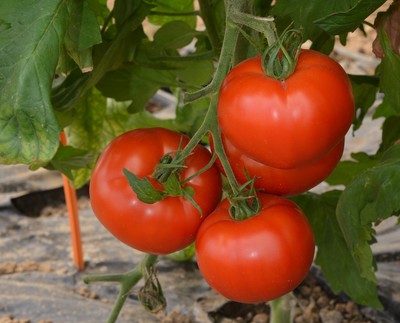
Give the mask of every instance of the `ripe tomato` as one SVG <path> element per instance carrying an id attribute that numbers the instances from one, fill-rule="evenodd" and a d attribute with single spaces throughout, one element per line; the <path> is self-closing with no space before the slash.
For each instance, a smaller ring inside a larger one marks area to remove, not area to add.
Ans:
<path id="1" fill-rule="evenodd" d="M 281 169 L 272 167 L 256 161 L 245 155 L 222 135 L 222 141 L 224 145 L 224 149 L 237 181 L 241 184 L 247 183 L 248 179 L 246 176 L 245 170 L 250 178 L 256 178 L 254 187 L 262 189 L 266 193 L 289 196 L 300 194 L 307 191 L 323 181 L 332 172 L 342 156 L 344 147 L 344 138 L 330 152 L 319 160 L 310 163 L 310 164 L 296 168 L 288 169 Z M 221 172 L 224 172 L 221 164 L 218 159 L 216 163 Z M 211 139 L 211 147 L 213 147 Z"/>
<path id="2" fill-rule="evenodd" d="M 185 186 L 193 187 L 195 193 L 192 197 L 202 210 L 202 217 L 197 209 L 184 197 L 167 197 L 160 201 L 153 204 L 148 204 L 139 200 L 129 184 L 122 171 L 124 167 L 140 178 L 148 178 L 153 185 L 157 185 L 151 176 L 161 157 L 178 149 L 181 139 L 184 147 L 187 143 L 189 138 L 178 133 L 163 128 L 152 128 L 150 129 L 139 129 L 127 132 L 113 140 L 106 148 L 100 157 L 95 167 L 90 184 L 90 197 L 93 211 L 102 224 L 117 238 L 129 246 L 148 253 L 157 254 L 168 254 L 184 248 L 193 242 L 200 223 L 219 203 L 221 196 L 221 180 L 219 172 L 215 165 L 187 182 Z M 211 153 L 199 144 L 185 162 L 185 167 L 180 174 L 181 181 L 200 170 L 211 160 Z"/>
<path id="3" fill-rule="evenodd" d="M 335 147 L 343 138 L 352 123 L 354 112 L 354 103 L 351 86 L 346 74 L 340 65 L 330 58 L 320 53 L 309 50 L 301 50 L 295 72 L 285 80 L 281 81 L 266 76 L 263 71 L 260 57 L 252 58 L 244 61 L 232 69 L 225 79 L 220 90 L 218 108 L 218 118 L 221 130 L 228 140 L 249 157 L 259 162 L 278 168 L 295 168 L 320 159 Z"/>
<path id="4" fill-rule="evenodd" d="M 235 301 L 245 303 L 252 303 L 265 302 L 285 294 L 297 287 L 305 277 L 312 263 L 314 254 L 314 240 L 313 233 L 308 220 L 296 204 L 286 199 L 276 196 L 264 194 L 259 194 L 262 209 L 257 215 L 242 221 L 233 220 L 229 213 L 230 204 L 225 198 L 216 209 L 201 225 L 196 240 L 196 256 L 201 273 L 210 286 L 224 296 Z"/>

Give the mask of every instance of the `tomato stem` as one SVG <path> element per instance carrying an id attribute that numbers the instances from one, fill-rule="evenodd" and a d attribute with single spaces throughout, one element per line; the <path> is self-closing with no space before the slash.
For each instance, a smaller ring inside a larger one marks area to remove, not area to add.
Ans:
<path id="1" fill-rule="evenodd" d="M 226 19 L 225 33 L 221 50 L 219 61 L 216 72 L 213 79 L 210 84 L 203 89 L 185 96 L 185 101 L 188 102 L 196 100 L 207 95 L 210 95 L 210 105 L 204 120 L 200 127 L 192 137 L 188 144 L 179 154 L 178 160 L 183 160 L 189 156 L 191 152 L 207 133 L 211 133 L 214 143 L 214 150 L 220 161 L 224 170 L 232 192 L 232 209 L 231 216 L 239 221 L 259 213 L 259 203 L 257 195 L 252 192 L 250 197 L 248 193 L 251 189 L 246 192 L 241 188 L 236 179 L 225 153 L 218 123 L 217 109 L 218 103 L 218 91 L 223 81 L 231 68 L 240 30 L 235 21 L 242 19 L 248 21 L 251 15 L 241 14 L 240 10 L 243 5 L 243 1 L 226 1 L 227 14 Z M 271 22 L 272 18 L 254 18 L 254 23 L 251 27 L 262 28 L 272 43 L 275 39 L 275 35 L 269 24 L 265 28 L 265 21 Z"/>
<path id="2" fill-rule="evenodd" d="M 83 281 L 87 284 L 95 282 L 120 282 L 120 290 L 112 311 L 107 319 L 107 323 L 114 323 L 117 319 L 122 308 L 131 291 L 136 284 L 140 281 L 145 273 L 150 271 L 155 264 L 158 258 L 159 257 L 155 255 L 148 254 L 143 257 L 140 263 L 131 270 L 125 273 L 121 274 L 90 275 L 84 277 Z"/>
<path id="3" fill-rule="evenodd" d="M 293 294 L 291 292 L 269 302 L 270 308 L 271 309 L 270 314 L 270 323 L 288 323 L 292 322 L 292 312 L 293 306 L 291 302 L 294 298 Z"/>
<path id="4" fill-rule="evenodd" d="M 276 41 L 276 28 L 274 22 L 274 17 L 261 17 L 255 16 L 235 10 L 231 12 L 230 17 L 235 23 L 240 25 L 244 25 L 263 34 L 266 39 L 268 44 L 274 44 Z"/>

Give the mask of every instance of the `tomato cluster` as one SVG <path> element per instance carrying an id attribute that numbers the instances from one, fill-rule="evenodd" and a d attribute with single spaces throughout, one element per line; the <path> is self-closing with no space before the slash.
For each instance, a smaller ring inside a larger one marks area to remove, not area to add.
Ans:
<path id="1" fill-rule="evenodd" d="M 343 152 L 344 137 L 352 122 L 354 107 L 351 88 L 346 74 L 338 64 L 324 55 L 308 50 L 302 50 L 294 74 L 282 81 L 265 76 L 260 56 L 246 60 L 231 70 L 221 86 L 218 105 L 218 123 L 225 154 L 239 184 L 244 184 L 253 178 L 257 192 L 245 202 L 248 207 L 257 206 L 257 211 L 239 220 L 232 210 L 232 200 L 225 199 L 221 201 L 222 189 L 220 172 L 224 173 L 220 160 L 210 166 L 212 155 L 205 147 L 197 144 L 176 172 L 168 173 L 167 179 L 174 174 L 175 184 L 161 181 L 155 171 L 162 164 L 170 162 L 182 152 L 190 139 L 176 132 L 160 128 L 140 129 L 129 131 L 113 140 L 98 159 L 90 184 L 90 193 L 93 210 L 100 221 L 113 235 L 129 246 L 148 253 L 163 255 L 177 251 L 195 242 L 197 260 L 201 273 L 210 286 L 226 297 L 239 302 L 254 303 L 271 300 L 292 290 L 303 280 L 312 263 L 315 249 L 313 232 L 307 218 L 296 204 L 282 196 L 300 194 L 324 180 L 336 166 Z M 162 193 L 160 199 L 152 202 L 144 201 L 128 181 L 123 169 L 131 171 L 140 181 L 146 179 L 152 189 Z M 166 185 L 174 186 L 173 194 L 166 190 Z M 166 168 L 177 167 L 170 164 Z"/>

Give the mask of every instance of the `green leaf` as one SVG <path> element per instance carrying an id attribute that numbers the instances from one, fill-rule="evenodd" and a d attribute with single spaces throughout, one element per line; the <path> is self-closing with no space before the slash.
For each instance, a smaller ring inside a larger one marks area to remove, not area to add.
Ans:
<path id="1" fill-rule="evenodd" d="M 178 78 L 186 84 L 188 84 L 191 86 L 196 86 L 201 87 L 210 82 L 214 73 L 214 67 L 213 63 L 211 59 L 207 59 L 205 60 L 199 60 L 191 62 L 183 63 L 182 66 L 183 68 L 177 70 L 177 74 Z"/>
<path id="2" fill-rule="evenodd" d="M 107 73 L 97 85 L 98 89 L 102 92 L 104 96 L 113 98 L 119 101 L 123 101 L 132 100 L 133 108 L 130 109 L 133 112 L 142 110 L 146 104 L 156 92 L 156 91 L 163 86 L 177 86 L 181 85 L 170 71 L 162 71 L 146 67 L 134 65 L 127 65 L 119 69 L 108 73 Z"/>
<path id="3" fill-rule="evenodd" d="M 384 52 L 384 56 L 381 63 L 380 70 L 381 83 L 380 83 L 382 92 L 385 94 L 385 99 L 391 106 L 395 111 L 397 115 L 400 115 L 400 76 L 400 55 L 396 54 L 391 46 L 390 42 L 386 33 L 382 30 L 380 33 L 381 44 Z"/>
<path id="4" fill-rule="evenodd" d="M 139 7 L 142 1 L 132 1 L 120 0 L 116 0 L 114 1 L 113 12 L 113 16 L 115 20 L 117 28 L 120 29 L 124 23 Z"/>
<path id="5" fill-rule="evenodd" d="M 277 17 L 277 22 L 279 26 L 283 20 L 285 26 L 279 28 L 282 30 L 293 22 L 295 28 L 300 28 L 303 30 L 304 38 L 314 40 L 321 36 L 322 33 L 326 33 L 321 27 L 315 24 L 315 21 L 328 16 L 332 14 L 350 10 L 354 1 L 346 0 L 327 1 L 325 0 L 278 0 L 272 10 L 272 15 Z"/>
<path id="6" fill-rule="evenodd" d="M 92 52 L 91 48 L 102 41 L 100 33 L 100 28 L 95 15 L 89 6 L 88 0 L 72 0 L 72 6 L 71 19 L 65 37 L 65 44 L 67 51 L 83 72 L 87 72 L 93 70 Z"/>
<path id="7" fill-rule="evenodd" d="M 332 36 L 326 33 L 321 33 L 318 37 L 313 40 L 312 45 L 310 49 L 318 51 L 327 55 L 329 55 L 332 51 L 335 45 L 335 38 Z"/>
<path id="8" fill-rule="evenodd" d="M 131 60 L 131 57 L 138 44 L 144 36 L 142 25 L 142 23 L 150 10 L 151 6 L 144 1 L 140 1 L 134 13 L 130 14 L 124 22 L 112 41 L 95 46 L 94 51 L 94 59 L 95 67 L 84 87 L 85 90 L 94 86 L 101 80 L 108 71 L 118 68 L 123 62 Z"/>
<path id="9" fill-rule="evenodd" d="M 22 163 L 34 165 L 46 164 L 58 150 L 60 129 L 52 109 L 50 98 L 51 85 L 54 73 L 62 46 L 70 11 L 68 7 L 70 1 L 64 0 L 44 0 L 40 2 L 29 0 L 19 1 L 0 1 L 0 8 L 3 29 L 0 34 L 0 108 L 1 112 L 0 127 L 0 163 L 9 164 Z"/>
<path id="10" fill-rule="evenodd" d="M 106 141 L 110 140 L 114 137 L 124 132 L 129 129 L 142 128 L 162 127 L 168 129 L 180 132 L 182 129 L 178 123 L 177 125 L 174 119 L 161 119 L 157 118 L 152 114 L 145 110 L 137 113 L 132 114 L 128 113 L 129 102 L 117 102 L 108 98 L 107 103 L 107 112 L 104 120 L 103 131 Z"/>
<path id="11" fill-rule="evenodd" d="M 196 15 L 182 15 L 180 16 L 176 14 L 182 13 L 181 14 L 193 12 L 194 8 L 194 4 L 193 0 L 178 0 L 170 1 L 156 0 L 152 0 L 151 3 L 155 5 L 153 12 L 164 13 L 161 15 L 153 14 L 149 16 L 149 21 L 154 24 L 158 25 L 162 25 L 168 22 L 175 20 L 180 20 L 186 22 L 190 27 L 194 28 L 196 24 Z M 173 15 L 167 15 L 171 13 Z"/>
<path id="12" fill-rule="evenodd" d="M 164 192 L 161 191 L 154 188 L 147 178 L 139 179 L 135 174 L 124 168 L 123 172 L 129 183 L 131 187 L 136 194 L 139 200 L 145 203 L 152 204 L 162 200 L 165 196 Z"/>
<path id="13" fill-rule="evenodd" d="M 75 106 L 80 98 L 82 88 L 87 81 L 90 76 L 81 72 L 77 67 L 62 81 L 59 82 L 59 84 L 54 85 L 51 94 L 51 98 L 52 104 L 54 109 L 58 111 L 65 111 Z"/>
<path id="14" fill-rule="evenodd" d="M 358 1 L 348 1 L 351 3 L 351 7 L 347 10 L 336 12 L 322 18 L 316 20 L 315 23 L 317 25 L 327 32 L 332 35 L 338 35 L 343 33 L 352 32 L 358 28 L 367 17 L 371 15 L 374 11 L 384 4 L 386 0 L 360 0 Z"/>
<path id="15" fill-rule="evenodd" d="M 174 119 L 159 119 L 147 111 L 142 111 L 131 115 L 129 122 L 132 128 L 144 128 L 161 127 L 180 132 L 181 130 L 182 132 L 182 127 L 178 124 L 176 123 Z"/>
<path id="16" fill-rule="evenodd" d="M 394 144 L 400 140 L 400 117 L 396 117 L 392 116 L 393 117 L 388 117 L 384 122 L 382 126 L 382 142 L 379 149 L 379 152 L 384 152 L 388 149 Z"/>
<path id="17" fill-rule="evenodd" d="M 182 48 L 189 44 L 193 39 L 199 32 L 190 27 L 187 23 L 178 20 L 169 22 L 162 26 L 154 35 L 154 39 L 153 43 L 156 49 L 175 49 Z"/>
<path id="18" fill-rule="evenodd" d="M 335 169 L 327 179 L 324 180 L 331 185 L 348 185 L 352 180 L 365 171 L 370 168 L 374 166 L 378 163 L 378 159 L 374 158 L 363 152 L 356 153 L 352 153 L 351 156 L 353 160 L 347 160 L 339 162 Z"/>
<path id="19" fill-rule="evenodd" d="M 182 130 L 190 136 L 193 135 L 200 126 L 208 110 L 210 100 L 209 97 L 205 97 L 200 100 L 195 101 L 184 105 L 178 105 L 176 112 L 176 122 L 180 125 L 182 125 Z"/>
<path id="20" fill-rule="evenodd" d="M 74 178 L 72 171 L 74 169 L 86 168 L 91 166 L 95 157 L 92 152 L 84 151 L 86 150 L 77 149 L 71 146 L 66 146 L 60 145 L 58 150 L 49 164 L 45 166 L 46 169 L 53 170 L 57 170 L 66 175 L 73 182 Z"/>
<path id="21" fill-rule="evenodd" d="M 363 23 L 364 19 L 377 8 L 384 3 L 384 0 L 337 0 L 333 1 L 319 0 L 278 0 L 272 9 L 271 14 L 277 17 L 277 24 L 280 30 L 282 30 L 293 22 L 295 28 L 301 28 L 303 32 L 305 40 L 309 39 L 313 41 L 317 40 L 321 43 L 321 39 L 326 39 L 327 35 L 341 35 L 354 30 Z"/>
<path id="22" fill-rule="evenodd" d="M 394 116 L 398 115 L 395 110 L 389 102 L 389 100 L 384 95 L 382 102 L 377 106 L 376 110 L 373 115 L 374 120 L 375 119 L 381 117 L 387 117 Z"/>
<path id="23" fill-rule="evenodd" d="M 350 296 L 354 301 L 360 304 L 381 308 L 377 293 L 376 283 L 362 276 L 349 248 L 347 245 L 335 214 L 337 203 L 340 196 L 340 191 L 332 191 L 319 195 L 312 193 L 308 193 L 292 198 L 301 207 L 308 218 L 313 229 L 317 246 L 317 250 L 316 263 L 320 266 L 325 277 L 329 282 L 330 286 L 335 293 L 344 292 Z"/>
<path id="24" fill-rule="evenodd" d="M 107 6 L 107 0 L 87 0 L 90 8 L 95 14 L 101 25 L 103 26 L 106 20 L 110 13 L 110 11 Z"/>
<path id="25" fill-rule="evenodd" d="M 353 131 L 359 129 L 365 116 L 374 103 L 376 99 L 376 95 L 378 90 L 379 84 L 379 78 L 374 76 L 356 75 L 349 75 L 352 84 L 352 88 L 355 104 L 356 113 L 355 114 L 355 118 L 353 122 Z"/>
<path id="26" fill-rule="evenodd" d="M 347 244 L 362 276 L 372 282 L 375 281 L 373 262 L 373 257 L 370 245 L 374 240 L 374 232 L 371 225 L 400 212 L 400 200 L 397 195 L 400 191 L 400 145 L 393 145 L 382 157 L 382 162 L 378 165 L 369 169 L 363 173 L 347 186 L 339 200 L 337 208 L 337 218 Z"/>
<path id="27" fill-rule="evenodd" d="M 68 137 L 68 144 L 76 148 L 92 152 L 93 154 L 93 158 L 91 162 L 91 167 L 73 171 L 73 185 L 76 187 L 81 187 L 89 181 L 97 156 L 104 148 L 106 144 L 103 138 L 103 133 L 104 121 L 106 118 L 106 99 L 100 95 L 94 87 L 83 96 L 75 107 L 75 117 L 71 125 L 66 129 Z"/>

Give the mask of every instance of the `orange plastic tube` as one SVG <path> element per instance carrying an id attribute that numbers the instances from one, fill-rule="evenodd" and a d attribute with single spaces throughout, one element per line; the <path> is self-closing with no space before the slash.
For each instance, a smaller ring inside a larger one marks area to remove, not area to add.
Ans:
<path id="1" fill-rule="evenodd" d="M 79 270 L 83 270 L 84 268 L 83 252 L 82 245 L 78 211 L 76 190 L 74 189 L 69 180 L 63 173 L 62 175 L 64 192 L 68 215 L 69 219 L 71 239 L 72 245 L 73 260 L 75 267 Z M 60 137 L 61 143 L 65 145 L 67 142 L 67 140 L 64 132 L 61 132 Z"/>

